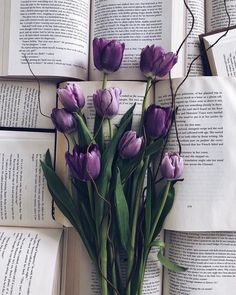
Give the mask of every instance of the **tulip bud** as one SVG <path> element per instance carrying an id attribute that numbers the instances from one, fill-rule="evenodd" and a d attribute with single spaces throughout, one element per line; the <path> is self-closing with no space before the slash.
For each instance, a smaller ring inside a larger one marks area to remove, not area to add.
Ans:
<path id="1" fill-rule="evenodd" d="M 169 73 L 169 72 L 176 63 L 178 58 L 176 54 L 172 52 L 168 52 L 166 53 L 164 49 L 162 47 L 153 45 L 151 46 L 146 46 L 146 47 L 142 49 L 140 61 L 140 68 L 144 75 L 153 79 L 157 77 L 163 77 Z"/>
<path id="2" fill-rule="evenodd" d="M 78 86 L 75 84 L 67 84 L 64 88 L 60 89 L 58 89 L 58 95 L 60 100 L 64 107 L 67 111 L 72 112 L 78 111 L 78 110 L 83 108 L 85 104 L 85 99 L 82 91 L 79 86 Z"/>
<path id="3" fill-rule="evenodd" d="M 105 39 L 101 38 L 100 39 L 96 38 L 93 41 L 93 54 L 94 64 L 96 68 L 100 71 L 103 71 L 107 73 L 112 72 L 114 72 L 118 70 L 121 64 L 123 58 L 123 54 L 125 46 L 125 44 L 115 40 L 109 41 Z"/>
<path id="4" fill-rule="evenodd" d="M 183 159 L 178 153 L 167 152 L 164 156 L 161 163 L 160 170 L 163 177 L 167 179 L 172 180 L 179 178 L 182 175 L 184 166 Z"/>
<path id="5" fill-rule="evenodd" d="M 71 155 L 68 151 L 65 155 L 65 158 L 68 165 L 70 169 L 72 176 L 83 181 L 88 181 L 92 179 L 96 179 L 100 173 L 101 165 L 101 156 L 97 145 L 91 145 L 88 150 L 86 149 L 81 149 L 76 145 L 75 145 L 73 150 L 73 154 Z"/>
<path id="6" fill-rule="evenodd" d="M 121 89 L 117 88 L 105 88 L 107 89 L 103 89 L 97 90 L 96 94 L 93 95 L 93 102 L 97 113 L 102 117 L 106 118 L 110 118 L 113 116 L 117 115 L 119 110 L 119 102 L 121 93 Z"/>
<path id="7" fill-rule="evenodd" d="M 54 108 L 52 111 L 51 115 L 51 119 L 56 129 L 61 132 L 64 133 L 72 132 L 75 128 L 76 126 L 76 122 L 72 114 L 67 111 L 64 109 L 60 109 Z"/>
<path id="8" fill-rule="evenodd" d="M 152 138 L 158 138 L 166 135 L 170 127 L 173 113 L 171 108 L 169 107 L 161 107 L 154 104 L 153 104 L 148 107 L 148 108 L 145 113 L 144 122 L 145 130 L 147 135 Z"/>
<path id="9" fill-rule="evenodd" d="M 126 159 L 133 157 L 138 154 L 141 149 L 143 141 L 143 137 L 141 137 L 137 138 L 137 135 L 135 131 L 129 130 L 131 131 L 126 131 L 122 137 L 119 143 L 118 149 L 120 154 L 121 158 Z"/>

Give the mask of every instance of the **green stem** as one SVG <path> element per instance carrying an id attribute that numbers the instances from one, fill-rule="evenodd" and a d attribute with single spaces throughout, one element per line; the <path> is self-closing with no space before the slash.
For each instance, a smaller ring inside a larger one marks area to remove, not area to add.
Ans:
<path id="1" fill-rule="evenodd" d="M 115 255 L 114 255 L 115 253 L 113 252 L 112 245 L 109 245 L 110 261 L 111 268 L 112 274 L 112 281 L 113 287 L 117 289 L 117 281 L 116 270 L 116 266 Z"/>
<path id="2" fill-rule="evenodd" d="M 103 78 L 102 89 L 105 89 L 107 85 L 107 81 L 108 75 L 107 73 L 104 73 Z"/>
<path id="3" fill-rule="evenodd" d="M 155 230 L 157 226 L 163 210 L 167 199 L 170 187 L 171 181 L 168 180 L 166 186 L 163 199 L 161 204 L 160 208 L 156 217 L 156 219 L 150 232 L 149 245 L 152 241 Z"/>
<path id="4" fill-rule="evenodd" d="M 140 206 L 140 202 L 143 188 L 143 184 L 149 162 L 149 157 L 147 157 L 144 161 L 144 163 L 140 174 L 138 178 L 138 186 L 136 192 L 136 200 L 134 210 L 132 227 L 131 234 L 131 242 L 129 251 L 128 256 L 128 275 L 129 281 L 127 287 L 126 295 L 130 295 L 131 289 L 131 281 L 130 277 L 133 269 L 134 258 L 135 252 L 135 246 L 137 227 L 138 215 Z"/>
<path id="5" fill-rule="evenodd" d="M 101 283 L 102 295 L 108 295 L 107 275 L 107 221 L 108 223 L 107 217 L 105 217 L 103 222 L 101 232 L 102 230 L 101 237 Z"/>
<path id="6" fill-rule="evenodd" d="M 89 199 L 91 214 L 92 218 L 94 218 L 94 207 L 93 196 L 93 192 L 92 183 L 89 181 L 87 181 L 87 187 L 88 191 Z"/>
<path id="7" fill-rule="evenodd" d="M 108 121 L 109 127 L 110 141 L 112 139 L 113 135 L 112 121 L 109 117 Z"/>
<path id="8" fill-rule="evenodd" d="M 147 100 L 148 94 L 151 88 L 152 80 L 152 78 L 148 78 L 146 86 L 145 94 L 143 99 L 142 110 L 141 116 L 140 131 L 139 133 L 141 134 L 142 133 L 142 129 L 144 118 L 144 113 L 147 107 Z"/>

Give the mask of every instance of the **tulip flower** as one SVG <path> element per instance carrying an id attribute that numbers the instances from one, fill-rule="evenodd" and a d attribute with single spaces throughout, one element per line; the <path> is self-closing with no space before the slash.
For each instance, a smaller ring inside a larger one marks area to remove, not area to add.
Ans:
<path id="1" fill-rule="evenodd" d="M 64 88 L 58 89 L 58 95 L 61 102 L 66 110 L 70 112 L 74 112 L 79 110 L 83 108 L 85 104 L 85 98 L 83 93 L 79 86 L 75 84 L 67 84 Z"/>
<path id="2" fill-rule="evenodd" d="M 153 104 L 148 107 L 148 108 L 145 113 L 144 119 L 144 123 L 145 129 L 147 136 L 148 136 L 154 139 L 162 136 L 163 137 L 166 135 L 170 127 L 171 122 L 173 113 L 171 108 L 169 107 L 161 107 L 154 104 Z"/>
<path id="3" fill-rule="evenodd" d="M 182 175 L 184 166 L 183 159 L 178 153 L 166 152 L 161 162 L 160 171 L 163 177 L 167 179 L 172 180 L 179 178 Z"/>
<path id="4" fill-rule="evenodd" d="M 105 88 L 107 89 L 103 89 L 97 90 L 96 94 L 93 95 L 93 102 L 97 113 L 102 117 L 106 118 L 110 118 L 118 114 L 119 108 L 119 102 L 121 93 L 121 89 L 117 88 Z"/>
<path id="5" fill-rule="evenodd" d="M 54 108 L 52 111 L 51 115 L 51 119 L 54 125 L 57 130 L 63 133 L 67 133 L 71 132 L 75 129 L 76 125 L 76 122 L 72 114 L 67 111 L 64 109 L 60 109 Z"/>
<path id="6" fill-rule="evenodd" d="M 96 68 L 100 71 L 104 71 L 106 73 L 114 72 L 118 70 L 121 64 L 123 58 L 123 54 L 125 46 L 125 44 L 115 40 L 110 41 L 102 38 L 95 38 L 93 41 L 93 54 L 94 64 Z"/>
<path id="7" fill-rule="evenodd" d="M 73 155 L 68 152 L 65 154 L 65 158 L 71 172 L 72 176 L 82 181 L 88 181 L 92 179 L 96 179 L 98 176 L 100 172 L 101 166 L 101 157 L 100 152 L 98 146 L 93 144 L 87 149 L 83 149 L 83 150 L 78 147 L 78 145 L 75 145 L 73 151 Z"/>
<path id="8" fill-rule="evenodd" d="M 142 49 L 140 61 L 140 68 L 143 73 L 147 78 L 151 78 L 153 79 L 157 77 L 163 77 L 168 74 L 173 67 L 177 62 L 178 57 L 175 53 L 171 52 L 165 52 L 165 51 L 162 47 L 153 45 L 151 46 L 146 46 L 146 47 Z"/>
<path id="9" fill-rule="evenodd" d="M 129 130 L 131 131 L 126 131 L 122 137 L 119 143 L 118 149 L 120 154 L 121 158 L 126 159 L 133 157 L 138 154 L 142 147 L 143 141 L 143 137 L 137 137 L 137 135 L 135 131 Z"/>

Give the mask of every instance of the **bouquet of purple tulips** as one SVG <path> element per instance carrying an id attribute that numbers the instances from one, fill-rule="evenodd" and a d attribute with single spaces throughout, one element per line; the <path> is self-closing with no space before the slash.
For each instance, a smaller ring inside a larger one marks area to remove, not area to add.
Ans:
<path id="1" fill-rule="evenodd" d="M 125 45 L 117 41 L 110 41 L 95 38 L 93 42 L 94 63 L 97 69 L 105 74 L 101 88 L 93 96 L 93 101 L 96 112 L 93 131 L 89 130 L 83 110 L 86 101 L 80 88 L 74 84 L 69 84 L 58 90 L 59 98 L 64 107 L 63 109 L 53 109 L 51 117 L 56 129 L 72 138 L 74 145 L 64 156 L 70 172 L 70 179 L 73 189 L 69 191 L 54 171 L 50 155 L 48 151 L 42 166 L 52 197 L 59 208 L 79 233 L 88 253 L 97 269 L 101 284 L 101 295 L 122 294 L 131 295 L 142 294 L 143 283 L 146 265 L 150 250 L 155 246 L 158 250 L 158 259 L 167 268 L 176 271 L 184 271 L 185 269 L 168 260 L 164 255 L 164 242 L 158 239 L 163 223 L 173 204 L 175 191 L 174 186 L 183 171 L 183 159 L 177 152 L 164 152 L 169 131 L 173 123 L 175 111 L 170 107 L 163 107 L 153 104 L 147 107 L 147 96 L 150 88 L 157 78 L 167 75 L 177 61 L 177 55 L 171 52 L 166 53 L 161 47 L 153 46 L 144 48 L 141 53 L 140 69 L 147 78 L 146 92 L 144 96 L 141 118 L 138 130 L 132 130 L 132 118 L 135 105 L 128 110 L 117 125 L 113 126 L 112 118 L 118 114 L 121 88 L 106 88 L 107 77 L 110 73 L 118 70 L 122 61 Z M 152 168 L 152 162 L 160 157 L 160 177 L 159 181 Z M 109 124 L 109 140 L 104 139 L 104 124 L 107 120 Z M 121 267 L 122 262 L 120 257 L 125 255 L 127 262 Z M 126 270 L 121 272 L 121 268 Z"/>

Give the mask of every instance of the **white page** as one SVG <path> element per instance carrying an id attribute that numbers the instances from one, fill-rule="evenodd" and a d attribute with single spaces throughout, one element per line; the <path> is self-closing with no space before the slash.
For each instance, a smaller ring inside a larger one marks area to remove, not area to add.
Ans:
<path id="1" fill-rule="evenodd" d="M 37 83 L 33 82 L 0 81 L 0 127 L 42 128 L 48 128 L 52 129 L 54 128 L 50 118 L 48 118 L 42 115 L 39 110 L 38 89 Z M 52 108 L 56 107 L 56 85 L 52 83 L 41 82 L 40 103 L 41 109 L 43 114 L 50 116 Z"/>
<path id="2" fill-rule="evenodd" d="M 167 231 L 166 236 L 166 253 L 169 258 L 183 266 L 188 267 L 187 271 L 182 273 L 178 273 L 165 270 L 164 277 L 164 295 L 186 295 L 219 295 L 224 294 L 231 295 L 235 294 L 236 282 L 236 232 L 199 232 L 193 233 L 175 232 Z"/>
<path id="3" fill-rule="evenodd" d="M 228 23 L 228 18 L 226 12 L 225 13 L 224 1 L 220 0 L 205 0 L 206 6 L 206 32 L 208 32 L 226 27 L 227 27 Z M 236 0 L 229 0 L 231 1 L 226 1 L 227 9 L 229 13 L 231 21 L 231 26 L 236 24 Z"/>
<path id="4" fill-rule="evenodd" d="M 218 230 L 236 230 L 236 215 L 232 209 L 236 204 L 236 184 L 235 180 L 236 160 L 235 155 L 236 137 L 233 135 L 236 131 L 236 102 L 235 98 L 236 86 L 236 79 L 232 78 L 208 77 L 203 77 L 196 79 L 190 77 L 181 88 L 177 97 L 176 103 L 179 107 L 177 121 L 180 140 L 182 144 L 182 154 L 184 158 L 184 182 L 176 184 L 176 196 L 172 210 L 167 218 L 165 225 L 167 229 L 190 231 L 205 230 L 209 231 Z M 168 81 L 157 84 L 156 95 L 156 101 L 163 105 L 170 101 Z M 169 150 L 178 151 L 175 135 L 173 130 L 168 147 Z M 180 83 L 180 79 L 174 80 L 174 88 Z"/>
<path id="5" fill-rule="evenodd" d="M 96 0 L 92 2 L 91 18 L 90 69 L 89 75 L 91 80 L 97 80 L 101 79 L 101 75 L 94 67 L 92 52 L 92 42 L 94 37 L 103 38 L 110 40 L 115 39 L 125 43 L 126 47 L 125 49 L 123 62 L 120 70 L 112 75 L 112 80 L 145 80 L 139 69 L 139 64 L 141 49 L 149 45 L 155 44 L 163 47 L 169 51 L 176 51 L 182 40 L 183 29 L 174 36 L 177 44 L 172 44 L 172 33 L 173 28 L 177 28 L 183 19 L 183 5 L 182 1 L 174 0 L 179 13 L 178 24 L 173 24 L 172 18 L 176 11 L 176 7 L 172 12 L 173 4 L 173 0 L 164 1 L 162 0 L 148 0 L 144 1 L 140 0 L 106 0 L 102 1 Z M 176 74 L 180 75 L 183 65 L 179 64 L 172 70 L 176 69 Z M 176 36 L 180 37 L 177 40 Z M 173 71 L 173 76 L 175 75 Z"/>
<path id="6" fill-rule="evenodd" d="M 195 17 L 194 27 L 193 28 L 192 32 L 188 38 L 186 44 L 186 73 L 188 69 L 190 64 L 194 58 L 200 54 L 200 52 L 199 35 L 204 33 L 205 31 L 205 4 L 204 0 L 188 0 L 188 5 L 192 12 Z M 200 57 L 199 59 L 195 61 L 191 68 L 190 76 L 198 76 L 203 75 L 203 67 L 202 62 Z M 192 23 L 192 19 L 191 15 L 188 11 L 187 14 L 187 31 L 189 32 L 191 28 Z"/>
<path id="7" fill-rule="evenodd" d="M 89 40 L 90 0 L 52 0 L 48 1 L 30 0 L 12 0 L 7 3 L 10 8 L 10 21 L 9 62 L 5 75 L 31 75 L 23 55 L 26 55 L 33 70 L 36 75 L 46 76 L 69 77 L 87 79 L 88 64 Z"/>
<path id="8" fill-rule="evenodd" d="M 48 148 L 53 156 L 54 152 L 55 134 L 51 133 L 21 132 L 19 131 L 0 131 L 0 181 L 0 225 L 19 226 L 52 227 L 58 226 L 52 218 L 52 199 L 47 187 L 46 180 L 43 175 L 40 160 L 44 160 L 45 154 Z"/>
<path id="9" fill-rule="evenodd" d="M 57 229 L 38 229 L 32 228 L 28 229 L 24 228 L 6 228 L 0 227 L 0 242 L 1 246 L 0 251 L 0 293 L 3 295 L 13 294 L 22 295 L 28 294 L 39 295 L 57 295 L 53 293 L 53 284 L 56 268 L 57 256 L 61 234 L 61 230 Z"/>

